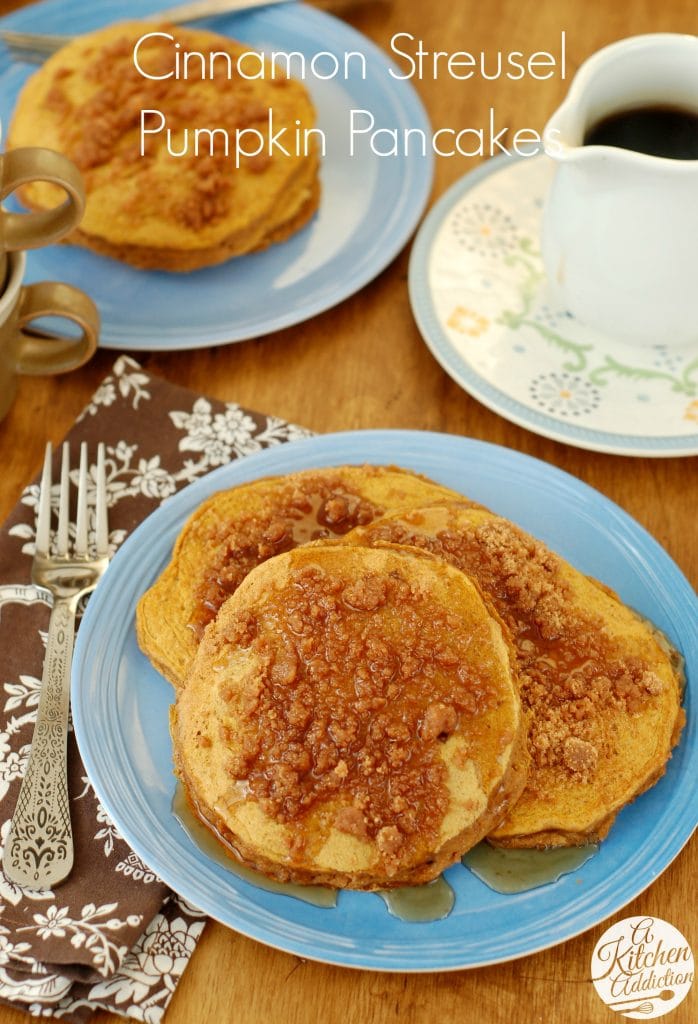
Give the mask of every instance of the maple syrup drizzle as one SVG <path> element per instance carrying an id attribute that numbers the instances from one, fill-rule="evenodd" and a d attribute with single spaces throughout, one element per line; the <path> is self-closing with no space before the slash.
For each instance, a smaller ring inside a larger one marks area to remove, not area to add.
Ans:
<path id="1" fill-rule="evenodd" d="M 227 845 L 199 821 L 190 807 L 182 783 L 177 783 L 172 803 L 172 810 L 175 818 L 193 843 L 208 857 L 245 881 L 267 891 L 295 898 L 318 907 L 329 908 L 336 906 L 337 891 L 326 887 L 277 882 L 236 860 L 232 852 L 227 853 Z"/>
<path id="2" fill-rule="evenodd" d="M 493 890 L 503 894 L 512 894 L 527 891 L 556 881 L 562 876 L 576 870 L 589 860 L 598 850 L 598 844 L 590 844 L 579 847 L 564 847 L 545 849 L 506 849 L 494 847 L 483 841 L 466 853 L 461 862 L 481 881 Z"/>
<path id="3" fill-rule="evenodd" d="M 391 915 L 405 922 L 429 922 L 443 919 L 450 914 L 455 903 L 455 892 L 442 875 L 430 882 L 419 886 L 398 888 L 378 892 Z"/>
<path id="4" fill-rule="evenodd" d="M 579 847 L 536 850 L 495 848 L 483 841 L 463 856 L 462 864 L 491 889 L 505 895 L 527 891 L 555 881 L 585 864 L 598 850 L 598 843 Z M 201 823 L 190 808 L 182 784 L 178 782 L 172 802 L 172 811 L 177 821 L 194 844 L 208 857 L 245 881 L 264 890 L 297 899 L 320 908 L 336 907 L 338 891 L 327 887 L 278 882 L 237 861 L 232 852 L 228 853 L 226 844 Z M 425 923 L 441 920 L 450 914 L 455 904 L 455 891 L 442 875 L 431 882 L 418 886 L 379 891 L 380 897 L 391 915 L 405 922 Z"/>

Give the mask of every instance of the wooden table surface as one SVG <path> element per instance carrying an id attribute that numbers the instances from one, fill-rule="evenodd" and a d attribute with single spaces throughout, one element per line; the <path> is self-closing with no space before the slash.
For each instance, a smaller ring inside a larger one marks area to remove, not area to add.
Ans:
<path id="1" fill-rule="evenodd" d="M 698 578 L 696 507 L 698 474 L 695 460 L 626 458 L 584 451 L 539 437 L 500 418 L 463 392 L 441 369 L 422 342 L 411 315 L 406 284 L 409 246 L 375 281 L 339 306 L 308 322 L 258 340 L 199 351 L 138 355 L 146 369 L 171 381 L 301 423 L 318 432 L 374 427 L 437 430 L 486 440 L 533 455 L 570 472 L 615 500 L 655 536 L 695 585 Z M 309 962 L 265 947 L 211 922 L 171 1004 L 166 1024 L 231 1021 L 237 1024 L 375 1024 L 452 1021 L 490 1024 L 607 1022 L 613 1014 L 599 1000 L 589 980 L 590 955 L 607 922 L 558 947 L 511 963 L 469 971 L 428 975 L 392 975 L 348 970 Z M 638 0 L 493 0 L 483 3 L 442 0 L 397 0 L 390 6 L 382 4 L 353 9 L 346 18 L 386 49 L 394 32 L 409 31 L 432 49 L 481 51 L 555 49 L 565 28 L 570 73 L 598 47 L 621 37 L 650 31 L 696 31 L 696 0 L 666 0 L 660 5 Z M 59 441 L 114 360 L 115 352 L 103 350 L 84 368 L 66 377 L 23 379 L 13 408 L 0 427 L 1 516 L 8 514 L 28 479 L 38 470 L 46 440 Z M 569 80 L 471 83 L 428 79 L 416 84 L 435 126 L 483 124 L 492 105 L 502 123 L 541 129 L 569 86 Z M 681 930 L 698 954 L 695 902 L 698 846 L 695 837 L 659 880 L 613 919 L 641 913 L 663 917 Z M 438 160 L 432 201 L 477 162 L 461 158 Z M 670 1018 L 678 1024 L 698 1017 L 698 993 L 694 990 Z M 23 1013 L 0 1007 L 0 1024 L 21 1024 Z M 0 0 L 0 14 L 19 5 Z M 117 1019 L 100 1013 L 99 1023 Z"/>

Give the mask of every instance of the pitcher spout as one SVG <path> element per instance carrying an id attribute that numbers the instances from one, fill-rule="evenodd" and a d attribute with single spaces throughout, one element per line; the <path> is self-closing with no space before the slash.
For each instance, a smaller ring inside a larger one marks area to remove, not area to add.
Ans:
<path id="1" fill-rule="evenodd" d="M 543 137 L 543 143 L 546 154 L 554 159 L 568 161 L 573 159 L 583 149 L 584 127 L 578 104 L 572 102 L 572 97 L 568 98 L 551 117 L 544 128 Z"/>
<path id="2" fill-rule="evenodd" d="M 694 110 L 698 91 L 698 37 L 685 34 L 657 33 L 629 38 L 605 47 L 583 63 L 575 77 L 567 97 L 548 122 L 543 133 L 544 149 L 549 156 L 559 161 L 582 159 L 586 162 L 595 160 L 601 147 L 585 144 L 586 133 L 610 114 L 650 104 L 672 106 Z M 635 153 L 634 162 L 645 161 L 645 157 Z"/>

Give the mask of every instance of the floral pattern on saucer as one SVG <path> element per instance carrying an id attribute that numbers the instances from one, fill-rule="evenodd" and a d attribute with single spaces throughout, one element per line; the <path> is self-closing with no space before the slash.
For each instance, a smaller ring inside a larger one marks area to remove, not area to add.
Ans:
<path id="1" fill-rule="evenodd" d="M 543 156 L 518 159 L 499 158 L 480 167 L 456 184 L 440 201 L 424 223 L 414 247 L 410 269 L 410 290 L 414 313 L 427 344 L 449 374 L 472 395 L 507 418 L 541 434 L 583 447 L 629 455 L 685 455 L 698 453 L 698 347 L 674 349 L 669 341 L 649 347 L 637 347 L 602 336 L 586 327 L 553 301 L 548 292 L 538 241 L 544 199 L 553 174 L 552 164 Z"/>

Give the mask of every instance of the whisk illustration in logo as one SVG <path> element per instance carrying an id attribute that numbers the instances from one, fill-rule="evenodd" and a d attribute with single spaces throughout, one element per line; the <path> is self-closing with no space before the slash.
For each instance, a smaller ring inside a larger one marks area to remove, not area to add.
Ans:
<path id="1" fill-rule="evenodd" d="M 694 957 L 690 946 L 684 936 L 672 925 L 662 919 L 647 916 L 620 920 L 604 932 L 594 949 L 591 960 L 591 978 L 598 995 L 609 1008 L 625 1017 L 641 1020 L 647 1020 L 663 1016 L 674 1010 L 686 997 L 690 991 L 694 975 Z"/>

